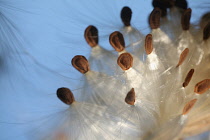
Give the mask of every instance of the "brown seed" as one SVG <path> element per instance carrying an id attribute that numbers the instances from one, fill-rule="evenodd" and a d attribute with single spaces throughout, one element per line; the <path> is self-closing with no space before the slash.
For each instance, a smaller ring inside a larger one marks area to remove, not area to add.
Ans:
<path id="1" fill-rule="evenodd" d="M 125 6 L 127 7 L 123 7 L 121 11 L 121 19 L 125 26 L 130 26 L 130 23 L 132 15 L 132 11 L 129 7 Z"/>
<path id="2" fill-rule="evenodd" d="M 202 81 L 201 81 L 195 85 L 194 92 L 198 94 L 202 94 L 207 91 L 210 87 L 210 79 L 206 79 Z"/>
<path id="3" fill-rule="evenodd" d="M 187 56 L 189 52 L 189 49 L 187 48 L 180 54 L 180 58 L 178 63 L 176 67 L 178 67 L 183 63 Z"/>
<path id="4" fill-rule="evenodd" d="M 129 53 L 122 53 L 118 58 L 117 62 L 118 64 L 122 69 L 123 70 L 127 70 L 132 67 L 133 63 L 133 58 L 131 54 Z"/>
<path id="5" fill-rule="evenodd" d="M 160 9 L 156 7 L 157 8 L 154 8 L 149 17 L 149 22 L 151 30 L 152 29 L 156 29 L 160 27 L 160 23 L 161 11 Z"/>
<path id="6" fill-rule="evenodd" d="M 98 31 L 96 27 L 91 25 L 89 26 L 85 29 L 85 31 L 84 35 L 86 42 L 92 47 L 96 47 L 94 46 L 98 45 Z"/>
<path id="7" fill-rule="evenodd" d="M 189 9 L 186 9 L 182 15 L 181 20 L 182 29 L 185 30 L 189 30 L 190 26 L 190 22 L 191 14 L 192 11 L 191 8 L 187 8 Z"/>
<path id="8" fill-rule="evenodd" d="M 150 34 L 148 34 L 145 39 L 145 50 L 148 56 L 150 53 L 152 53 L 153 49 L 152 39 L 152 35 Z"/>
<path id="9" fill-rule="evenodd" d="M 76 55 L 72 60 L 71 62 L 73 67 L 79 71 L 80 72 L 84 74 L 90 70 L 89 64 L 87 60 L 84 56 L 80 55 Z"/>
<path id="10" fill-rule="evenodd" d="M 170 0 L 153 0 L 152 4 L 154 8 L 157 7 L 161 9 L 163 9 L 170 8 L 174 6 L 174 1 Z"/>
<path id="11" fill-rule="evenodd" d="M 68 105 L 70 105 L 75 101 L 74 96 L 70 89 L 63 87 L 61 89 L 60 87 L 57 91 L 57 97 L 63 102 Z"/>
<path id="12" fill-rule="evenodd" d="M 194 69 L 191 69 L 188 73 L 183 84 L 183 87 L 189 86 L 188 85 L 194 73 Z"/>
<path id="13" fill-rule="evenodd" d="M 167 9 L 160 9 L 161 11 L 161 17 L 165 17 L 167 14 Z"/>
<path id="14" fill-rule="evenodd" d="M 167 15 L 167 8 L 170 8 L 174 6 L 174 1 L 168 0 L 153 0 L 152 4 L 154 8 L 157 7 L 161 9 L 161 16 L 163 17 Z"/>
<path id="15" fill-rule="evenodd" d="M 112 33 L 109 37 L 109 41 L 113 48 L 118 52 L 120 52 L 124 50 L 125 48 L 125 44 L 123 35 L 118 31 L 116 31 Z"/>
<path id="16" fill-rule="evenodd" d="M 134 105 L 135 101 L 135 92 L 133 87 L 127 94 L 125 100 L 126 103 L 130 105 Z"/>
<path id="17" fill-rule="evenodd" d="M 200 28 L 204 28 L 209 22 L 210 24 L 210 11 L 206 13 L 205 13 L 200 20 Z"/>
<path id="18" fill-rule="evenodd" d="M 188 5 L 187 1 L 185 0 L 175 0 L 175 6 L 180 8 L 183 9 L 187 9 Z"/>
<path id="19" fill-rule="evenodd" d="M 203 34 L 203 40 L 205 40 L 209 39 L 210 35 L 210 22 L 204 27 Z"/>
<path id="20" fill-rule="evenodd" d="M 191 110 L 195 103 L 196 103 L 197 99 L 192 99 L 194 100 L 189 101 L 185 106 L 183 110 L 183 113 L 181 114 L 185 115 Z"/>

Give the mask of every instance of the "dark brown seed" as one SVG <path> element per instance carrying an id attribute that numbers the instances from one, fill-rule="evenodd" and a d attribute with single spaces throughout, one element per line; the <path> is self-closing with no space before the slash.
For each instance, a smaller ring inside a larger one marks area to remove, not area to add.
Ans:
<path id="1" fill-rule="evenodd" d="M 188 85 L 194 73 L 194 69 L 191 69 L 188 73 L 183 84 L 183 87 L 189 86 Z"/>
<path id="2" fill-rule="evenodd" d="M 73 67 L 79 71 L 80 72 L 84 74 L 90 70 L 89 64 L 87 60 L 84 56 L 80 55 L 76 55 L 72 60 L 71 62 Z"/>
<path id="3" fill-rule="evenodd" d="M 132 11 L 129 7 L 125 6 L 127 7 L 123 7 L 121 11 L 121 19 L 125 26 L 130 26 L 130 23 L 132 15 Z"/>
<path id="4" fill-rule="evenodd" d="M 189 30 L 190 26 L 190 22 L 191 14 L 192 10 L 189 8 L 187 9 L 186 9 L 182 15 L 181 21 L 182 29 L 185 30 Z"/>
<path id="5" fill-rule="evenodd" d="M 63 87 L 58 89 L 57 90 L 57 97 L 63 102 L 68 105 L 70 105 L 75 101 L 74 96 L 70 89 Z"/>
<path id="6" fill-rule="evenodd" d="M 134 105 L 135 101 L 135 92 L 133 87 L 127 94 L 125 100 L 126 103 L 130 105 Z"/>
<path id="7" fill-rule="evenodd" d="M 174 6 L 174 1 L 170 0 L 153 0 L 152 4 L 154 8 L 157 7 L 161 9 L 163 9 L 170 8 Z"/>
<path id="8" fill-rule="evenodd" d="M 161 12 L 161 17 L 165 17 L 167 14 L 167 9 L 163 9 L 162 7 Z"/>
<path id="9" fill-rule="evenodd" d="M 187 56 L 189 52 L 189 49 L 187 48 L 180 54 L 180 58 L 178 63 L 176 67 L 178 67 L 183 63 Z"/>
<path id="10" fill-rule="evenodd" d="M 133 58 L 131 54 L 127 53 L 122 53 L 118 58 L 117 62 L 118 64 L 122 69 L 123 70 L 127 70 L 132 67 L 133 63 Z"/>
<path id="11" fill-rule="evenodd" d="M 203 40 L 205 40 L 209 39 L 210 35 L 210 21 L 205 27 L 203 31 Z"/>
<path id="12" fill-rule="evenodd" d="M 187 9 L 188 5 L 187 1 L 185 0 L 175 0 L 175 6 L 180 8 L 183 9 Z"/>
<path id="13" fill-rule="evenodd" d="M 98 45 L 98 31 L 96 27 L 91 25 L 87 27 L 85 31 L 84 35 L 86 42 L 92 47 L 96 47 L 94 46 Z"/>
<path id="14" fill-rule="evenodd" d="M 145 50 L 148 56 L 150 53 L 152 53 L 153 49 L 152 39 L 152 35 L 150 34 L 148 34 L 145 39 Z"/>
<path id="15" fill-rule="evenodd" d="M 163 17 L 167 15 L 167 8 L 170 8 L 174 6 L 174 1 L 168 0 L 153 0 L 152 4 L 154 8 L 157 7 L 161 9 L 161 16 Z"/>
<path id="16" fill-rule="evenodd" d="M 120 52 L 124 50 L 125 48 L 125 44 L 123 35 L 118 31 L 116 31 L 112 33 L 109 37 L 109 41 L 112 47 L 118 52 Z"/>
<path id="17" fill-rule="evenodd" d="M 160 23 L 161 11 L 159 8 L 154 8 L 149 17 L 149 22 L 151 30 L 152 29 L 156 29 L 160 27 Z"/>
<path id="18" fill-rule="evenodd" d="M 181 114 L 185 115 L 192 109 L 197 100 L 198 99 L 194 99 L 190 101 L 185 105 L 185 106 L 183 110 L 183 113 Z"/>
<path id="19" fill-rule="evenodd" d="M 206 92 L 210 87 L 210 79 L 206 79 L 200 82 L 195 85 L 194 92 L 198 94 L 202 94 Z"/>
<path id="20" fill-rule="evenodd" d="M 200 21 L 200 27 L 203 28 L 210 22 L 210 12 L 205 13 L 201 18 Z"/>

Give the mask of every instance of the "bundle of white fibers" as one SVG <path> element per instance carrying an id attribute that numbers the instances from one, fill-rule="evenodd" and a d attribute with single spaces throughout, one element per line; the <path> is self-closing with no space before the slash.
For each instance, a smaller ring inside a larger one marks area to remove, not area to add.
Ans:
<path id="1" fill-rule="evenodd" d="M 0 122 L 1 140 L 15 139 L 20 140 L 149 140 L 208 139 L 210 127 L 210 96 L 210 10 L 210 4 L 207 0 L 199 1 L 174 0 L 132 1 L 115 1 L 109 0 L 104 2 L 95 0 L 86 1 L 60 0 L 37 0 L 33 1 L 17 0 L 0 0 L 0 110 Z"/>

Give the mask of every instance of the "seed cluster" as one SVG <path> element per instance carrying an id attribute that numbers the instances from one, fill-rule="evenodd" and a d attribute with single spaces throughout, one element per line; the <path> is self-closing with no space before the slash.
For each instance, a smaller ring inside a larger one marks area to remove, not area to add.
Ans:
<path id="1" fill-rule="evenodd" d="M 209 69 L 202 69 L 202 67 L 209 64 L 209 50 L 210 22 L 206 23 L 204 28 L 201 28 L 203 33 L 201 38 L 196 38 L 192 32 L 190 22 L 192 9 L 188 8 L 186 0 L 177 0 L 173 1 L 165 0 L 153 0 L 154 9 L 149 16 L 149 23 L 151 31 L 144 39 L 136 37 L 138 41 L 134 42 L 128 35 L 116 30 L 110 34 L 109 39 L 110 44 L 116 52 L 109 51 L 100 46 L 98 28 L 90 24 L 85 30 L 84 37 L 92 52 L 96 51 L 98 55 L 91 53 L 90 60 L 81 55 L 76 55 L 72 60 L 72 66 L 81 73 L 83 74 L 85 88 L 76 102 L 72 92 L 67 88 L 59 88 L 57 92 L 58 98 L 66 104 L 72 106 L 68 111 L 80 108 L 81 104 L 86 103 L 94 109 L 95 106 L 101 106 L 106 108 L 104 112 L 97 113 L 97 110 L 92 114 L 83 110 L 80 112 L 89 114 L 91 117 L 85 119 L 78 112 L 78 116 L 84 119 L 80 123 L 85 125 L 94 118 L 101 120 L 109 118 L 111 120 L 106 123 L 113 126 L 119 126 L 115 133 L 110 133 L 105 139 L 126 139 L 126 138 L 147 140 L 160 139 L 171 139 L 185 137 L 190 134 L 184 133 L 186 128 L 194 123 L 196 128 L 194 134 L 199 133 L 199 126 L 194 122 L 197 120 L 192 116 L 196 113 L 201 113 L 207 107 L 209 102 L 204 93 L 209 94 L 210 82 L 209 76 L 204 74 L 209 72 Z M 131 25 L 132 11 L 128 6 L 122 8 L 120 15 L 122 22 L 124 25 L 123 30 L 131 33 L 140 32 Z M 88 134 L 95 138 L 102 137 L 105 128 L 108 132 L 114 129 L 106 126 L 97 131 L 89 125 L 87 129 L 91 130 Z M 93 123 L 94 127 L 99 128 L 101 122 L 94 119 Z M 174 34 L 170 36 L 165 33 L 169 29 L 173 30 Z M 174 31 L 176 24 L 180 24 L 180 30 Z M 104 72 L 102 67 L 110 67 L 110 70 Z M 179 17 L 179 23 L 173 23 L 177 20 L 174 14 Z M 67 133 L 70 139 L 74 139 L 78 136 L 72 136 Z M 163 22 L 166 17 L 170 17 L 168 22 Z M 198 107 L 205 103 L 203 110 Z M 169 10 L 174 10 L 173 14 L 168 13 Z M 93 66 L 94 60 L 99 65 Z M 108 59 L 112 59 L 113 63 L 109 63 Z M 164 131 L 170 132 L 165 135 Z M 134 135 L 129 135 L 126 131 L 130 133 Z M 118 138 L 119 134 L 123 137 Z M 80 133 L 82 138 L 83 132 Z M 95 69 L 103 71 L 96 71 Z"/>

